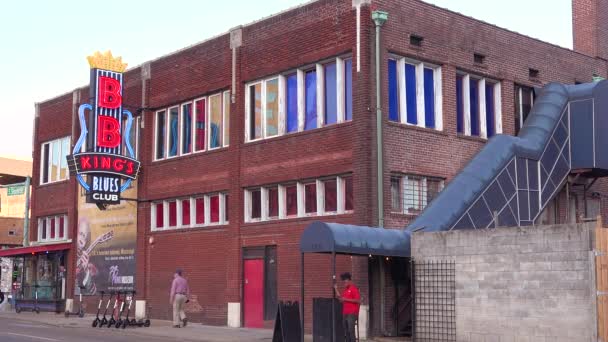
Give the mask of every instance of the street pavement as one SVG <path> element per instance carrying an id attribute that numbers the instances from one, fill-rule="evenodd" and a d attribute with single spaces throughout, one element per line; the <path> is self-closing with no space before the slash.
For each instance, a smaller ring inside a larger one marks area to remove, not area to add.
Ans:
<path id="1" fill-rule="evenodd" d="M 139 328 L 129 327 L 125 329 L 107 328 L 91 328 L 91 323 L 94 317 L 89 314 L 83 318 L 74 317 L 66 318 L 62 315 L 50 313 L 43 313 L 37 314 L 29 312 L 23 312 L 19 314 L 12 312 L 0 312 L 0 342 L 53 342 L 57 341 L 74 342 L 84 341 L 89 342 L 102 342 L 142 341 L 151 342 L 174 341 L 225 342 L 236 342 L 240 341 L 255 342 L 268 342 L 272 340 L 272 331 L 265 329 L 242 329 L 222 327 L 206 326 L 195 323 L 189 323 L 187 327 L 178 329 L 172 328 L 170 321 L 153 320 L 151 328 Z"/>

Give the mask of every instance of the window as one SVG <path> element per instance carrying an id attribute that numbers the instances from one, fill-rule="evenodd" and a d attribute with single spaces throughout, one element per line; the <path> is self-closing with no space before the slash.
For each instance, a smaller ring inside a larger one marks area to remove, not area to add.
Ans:
<path id="1" fill-rule="evenodd" d="M 136 159 L 138 158 L 139 154 L 139 143 L 140 131 L 141 117 L 133 118 L 129 139 L 129 141 Z M 130 155 L 126 144 L 123 144 L 122 150 L 122 154 L 128 156 Z M 122 127 L 126 127 L 126 119 L 124 119 Z M 83 145 L 83 147 L 83 153 L 85 150 Z"/>
<path id="2" fill-rule="evenodd" d="M 157 231 L 173 229 L 188 228 L 224 224 L 228 223 L 227 217 L 225 211 L 228 195 L 224 193 L 215 193 L 201 196 L 166 200 L 153 203 L 151 209 L 151 214 L 152 230 Z"/>
<path id="3" fill-rule="evenodd" d="M 289 217 L 293 217 L 298 215 L 298 205 L 297 186 L 298 185 L 294 184 L 293 185 L 289 185 L 285 187 L 286 197 L 286 215 Z"/>
<path id="4" fill-rule="evenodd" d="M 389 120 L 406 124 L 435 129 L 439 130 L 443 130 L 442 117 L 441 67 L 403 58 L 399 59 L 389 59 L 388 64 L 389 100 Z"/>
<path id="5" fill-rule="evenodd" d="M 518 135 L 530 112 L 534 104 L 535 98 L 535 92 L 533 88 L 519 85 L 515 85 L 515 90 L 515 134 Z"/>
<path id="6" fill-rule="evenodd" d="M 228 146 L 229 140 L 229 127 L 230 93 L 226 91 L 208 97 L 204 97 L 156 112 L 155 117 L 155 150 L 154 155 L 156 161 L 190 154 L 194 152 L 199 152 Z"/>
<path id="7" fill-rule="evenodd" d="M 289 183 L 284 185 L 274 185 L 245 189 L 245 222 L 251 222 L 320 215 L 342 214 L 353 210 L 352 175 L 340 176 L 326 177 L 319 180 L 311 180 L 304 182 Z"/>
<path id="8" fill-rule="evenodd" d="M 268 206 L 268 214 L 267 214 L 270 219 L 275 219 L 279 217 L 279 190 L 278 186 L 274 187 L 271 187 L 267 189 Z"/>
<path id="9" fill-rule="evenodd" d="M 38 242 L 47 242 L 58 241 L 67 239 L 67 233 L 68 229 L 67 224 L 67 215 L 60 215 L 56 216 L 43 217 L 38 219 Z"/>
<path id="10" fill-rule="evenodd" d="M 407 214 L 418 214 L 440 193 L 444 186 L 444 180 L 439 178 L 410 175 L 398 175 L 396 174 L 391 176 L 391 210 L 394 212 L 399 212 Z"/>
<path id="11" fill-rule="evenodd" d="M 304 184 L 304 191 L 305 211 L 306 214 L 317 214 L 317 187 L 316 183 L 312 183 Z"/>
<path id="12" fill-rule="evenodd" d="M 484 138 L 489 138 L 496 134 L 502 133 L 502 124 L 500 86 L 499 82 L 467 74 L 458 73 L 456 77 L 457 109 L 457 132 L 469 136 L 476 136 Z"/>
<path id="13" fill-rule="evenodd" d="M 331 179 L 323 181 L 324 195 L 324 212 L 337 212 L 337 179 Z"/>
<path id="14" fill-rule="evenodd" d="M 16 234 L 17 233 L 13 230 L 9 230 L 8 233 L 9 236 L 15 236 Z"/>
<path id="15" fill-rule="evenodd" d="M 71 154 L 70 147 L 70 137 L 63 138 L 44 143 L 42 144 L 41 153 L 41 161 L 40 184 L 46 184 L 65 180 L 69 178 L 69 174 L 66 157 Z"/>
<path id="16" fill-rule="evenodd" d="M 316 64 L 313 68 L 301 69 L 282 75 L 275 76 L 261 81 L 257 81 L 247 85 L 245 129 L 246 142 L 278 136 L 289 133 L 313 129 L 352 120 L 352 59 L 335 58 L 323 64 Z"/>

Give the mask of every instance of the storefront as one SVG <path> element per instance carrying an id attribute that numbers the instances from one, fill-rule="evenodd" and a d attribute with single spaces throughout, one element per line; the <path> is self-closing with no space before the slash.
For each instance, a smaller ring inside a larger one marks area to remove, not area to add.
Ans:
<path id="1" fill-rule="evenodd" d="M 12 282 L 11 295 L 14 307 L 18 311 L 25 310 L 59 312 L 63 312 L 65 305 L 66 275 L 66 250 L 70 248 L 70 243 L 8 249 L 0 251 L 0 256 L 10 258 L 13 264 L 12 271 Z"/>

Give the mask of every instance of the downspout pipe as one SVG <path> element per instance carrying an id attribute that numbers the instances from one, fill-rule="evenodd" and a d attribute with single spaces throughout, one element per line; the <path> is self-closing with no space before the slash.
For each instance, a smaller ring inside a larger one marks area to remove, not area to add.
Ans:
<path id="1" fill-rule="evenodd" d="M 383 166 L 383 140 L 382 127 L 381 90 L 381 51 L 380 47 L 381 37 L 381 28 L 388 18 L 388 13 L 381 11 L 372 11 L 372 17 L 376 30 L 375 39 L 376 37 L 375 49 L 376 103 L 376 126 L 377 158 L 377 199 L 378 225 L 379 229 L 384 227 L 384 204 L 383 197 L 384 193 L 383 186 L 384 173 Z M 384 261 L 380 257 L 380 318 L 381 330 L 386 336 L 385 323 L 385 282 Z"/>
<path id="2" fill-rule="evenodd" d="M 23 238 L 23 246 L 29 246 L 30 216 L 30 192 L 31 176 L 27 176 L 25 183 L 24 188 L 26 200 L 25 205 L 24 221 Z"/>

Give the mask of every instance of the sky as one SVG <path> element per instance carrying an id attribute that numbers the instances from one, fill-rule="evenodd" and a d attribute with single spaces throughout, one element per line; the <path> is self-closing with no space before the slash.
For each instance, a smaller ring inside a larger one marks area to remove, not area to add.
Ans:
<path id="1" fill-rule="evenodd" d="M 89 75 L 86 57 L 96 51 L 112 50 L 114 56 L 122 56 L 124 62 L 134 66 L 225 32 L 233 27 L 251 22 L 306 2 L 305 0 L 173 0 L 169 2 L 142 0 L 22 0 L 4 2 L 0 14 L 0 119 L 2 130 L 0 137 L 0 156 L 24 159 L 31 158 L 34 104 L 69 92 L 88 83 Z M 424 0 L 430 3 L 530 36 L 568 48 L 572 48 L 571 13 L 571 0 Z M 115 21 L 93 21 L 96 12 L 115 12 Z"/>

